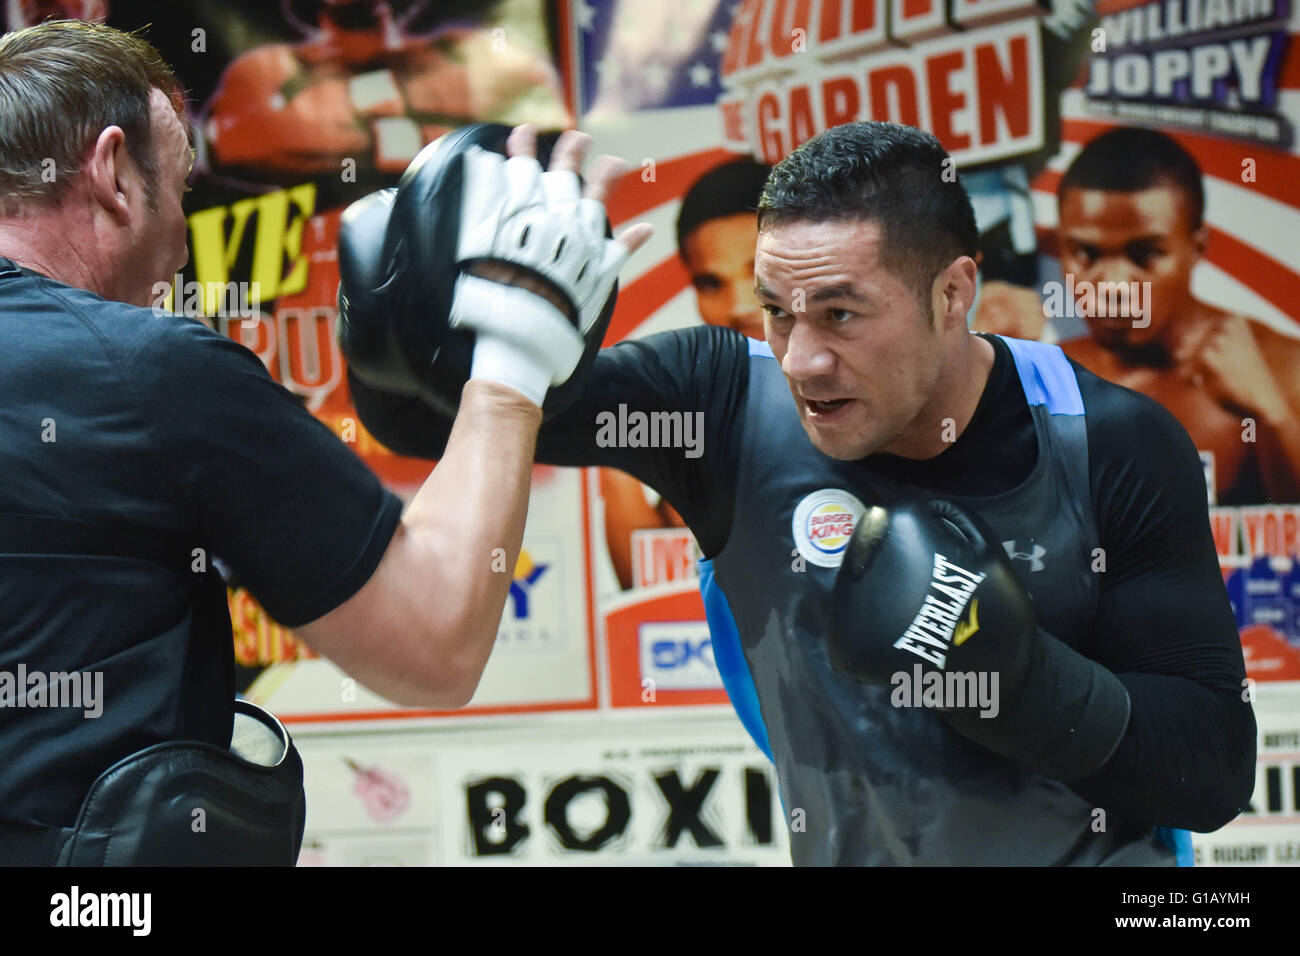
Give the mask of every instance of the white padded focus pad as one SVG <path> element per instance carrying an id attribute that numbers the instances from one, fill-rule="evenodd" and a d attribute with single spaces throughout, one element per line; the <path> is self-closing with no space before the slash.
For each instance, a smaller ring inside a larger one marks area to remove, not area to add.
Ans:
<path id="1" fill-rule="evenodd" d="M 581 184 L 573 172 L 543 172 L 537 160 L 527 157 L 505 158 L 474 145 L 463 156 L 462 216 L 457 256 L 458 265 L 478 258 L 506 261 L 542 275 L 562 291 L 573 305 L 579 331 L 586 333 L 598 319 L 620 269 L 628 255 L 625 246 L 605 236 L 605 213 L 602 203 L 581 197 Z"/>

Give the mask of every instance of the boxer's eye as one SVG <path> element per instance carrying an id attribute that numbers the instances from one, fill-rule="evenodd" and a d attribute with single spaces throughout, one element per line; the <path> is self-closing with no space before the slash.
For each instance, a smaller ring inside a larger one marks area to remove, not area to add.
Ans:
<path id="1" fill-rule="evenodd" d="M 1079 259 L 1085 264 L 1090 264 L 1098 259 L 1099 250 L 1095 247 L 1082 244 L 1075 244 L 1072 251 L 1075 257 Z"/>
<path id="2" fill-rule="evenodd" d="M 776 334 L 783 334 L 793 326 L 794 318 L 777 306 L 763 306 L 763 310 L 767 315 L 772 331 Z"/>
<path id="3" fill-rule="evenodd" d="M 1148 267 L 1154 259 L 1158 258 L 1161 254 L 1160 248 L 1152 243 L 1137 243 L 1129 248 L 1128 255 L 1132 262 L 1142 268 Z"/>

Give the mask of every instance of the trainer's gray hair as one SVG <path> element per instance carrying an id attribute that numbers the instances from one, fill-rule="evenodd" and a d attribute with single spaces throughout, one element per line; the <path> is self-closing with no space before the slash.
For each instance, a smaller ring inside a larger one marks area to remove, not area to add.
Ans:
<path id="1" fill-rule="evenodd" d="M 173 72 L 155 48 L 140 36 L 102 25 L 72 20 L 54 20 L 0 36 L 0 215 L 15 216 L 34 206 L 55 205 L 82 166 L 94 141 L 105 128 L 118 125 L 124 132 L 127 151 L 144 176 L 147 202 L 156 210 L 159 172 L 154 156 L 150 95 L 155 86 L 167 95 L 190 136 L 183 94 Z"/>

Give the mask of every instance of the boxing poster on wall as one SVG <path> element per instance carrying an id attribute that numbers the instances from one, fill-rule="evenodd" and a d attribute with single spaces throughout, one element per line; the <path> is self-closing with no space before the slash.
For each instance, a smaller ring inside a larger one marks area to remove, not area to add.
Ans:
<path id="1" fill-rule="evenodd" d="M 1246 811 L 1226 827 L 1209 834 L 1193 834 L 1194 862 L 1195 866 L 1300 866 L 1300 740 L 1300 702 L 1288 683 L 1260 683 L 1256 700 L 1256 713 L 1260 731 L 1257 744 L 1255 788 Z"/>
<path id="2" fill-rule="evenodd" d="M 895 119 L 931 130 L 952 154 L 976 209 L 982 265 L 973 328 L 1060 344 L 1080 365 L 1162 403 L 1190 433 L 1205 466 L 1206 501 L 1252 680 L 1271 685 L 1260 697 L 1261 771 L 1251 813 L 1226 831 L 1265 820 L 1284 848 L 1300 829 L 1294 794 L 1289 704 L 1300 691 L 1300 307 L 1289 293 L 1300 276 L 1300 157 L 1294 131 L 1300 115 L 1300 13 L 1278 0 L 1075 0 L 659 1 L 284 0 L 203 5 L 144 0 L 71 0 L 6 6 L 10 27 L 54 13 L 144 28 L 191 93 L 198 158 L 187 206 L 191 258 L 167 301 L 248 346 L 276 378 L 399 494 L 410 495 L 432 463 L 394 455 L 368 435 L 354 411 L 335 337 L 338 221 L 349 202 L 395 182 L 419 149 L 447 131 L 477 121 L 582 127 L 632 168 L 607 205 L 614 227 L 648 219 L 657 233 L 627 266 L 606 344 L 706 322 L 763 338 L 762 316 L 753 294 L 754 207 L 768 168 L 818 131 L 855 119 Z M 468 717 L 568 709 L 695 717 L 726 704 L 698 591 L 698 546 L 671 503 L 619 472 L 537 469 L 528 527 L 494 653 Z M 270 618 L 232 575 L 230 605 L 243 690 L 303 729 L 339 730 L 339 722 L 405 719 L 441 724 L 447 716 L 392 707 L 344 678 Z M 362 812 L 416 817 L 409 860 L 453 858 L 471 844 L 428 827 L 430 797 L 359 745 L 331 764 L 331 788 L 361 787 Z M 544 807 L 564 762 L 589 775 L 607 758 L 592 751 L 575 763 L 566 755 L 462 755 L 436 774 L 458 793 L 484 778 L 513 778 Z M 691 420 L 637 421 L 614 417 L 621 440 L 664 441 L 685 456 L 703 453 Z M 807 516 L 806 538 L 831 552 L 851 533 L 830 511 Z M 637 753 L 619 773 L 645 791 L 655 757 Z M 1272 849 L 1268 862 L 1295 862 L 1290 849 Z M 549 859 L 540 838 L 524 852 Z M 521 816 L 542 835 L 548 820 Z M 699 779 L 692 763 L 678 780 Z"/>
<path id="3" fill-rule="evenodd" d="M 475 122 L 534 123 L 548 129 L 574 125 L 553 51 L 558 14 L 542 0 L 431 3 L 426 0 L 284 0 L 213 5 L 134 0 L 68 0 L 5 5 L 9 29 L 54 16 L 88 19 L 130 30 L 144 29 L 188 92 L 196 158 L 186 202 L 190 259 L 160 305 L 208 324 L 254 351 L 272 376 L 403 498 L 409 498 L 432 469 L 432 462 L 395 455 L 371 437 L 353 408 L 336 334 L 339 218 L 348 204 L 378 189 L 391 187 L 421 148 L 447 132 Z M 596 706 L 582 509 L 584 475 L 538 467 L 523 552 L 515 569 L 495 653 L 469 713 Z M 272 619 L 233 573 L 225 567 L 240 691 L 292 721 L 432 715 L 393 707 L 349 680 Z"/>

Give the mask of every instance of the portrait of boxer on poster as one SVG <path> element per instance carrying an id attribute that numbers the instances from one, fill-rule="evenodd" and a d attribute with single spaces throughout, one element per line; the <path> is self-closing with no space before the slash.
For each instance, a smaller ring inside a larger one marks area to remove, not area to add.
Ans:
<path id="1" fill-rule="evenodd" d="M 757 238 L 757 201 L 770 168 L 747 158 L 737 158 L 714 167 L 698 178 L 684 194 L 676 225 L 678 255 L 689 274 L 698 313 L 705 324 L 734 329 L 753 339 L 764 339 L 763 314 L 753 290 L 754 251 Z M 632 535 L 641 529 L 685 528 L 685 523 L 672 506 L 632 477 L 612 469 L 600 469 L 600 492 L 605 504 L 605 539 L 620 587 L 625 590 L 634 586 Z"/>
<path id="2" fill-rule="evenodd" d="M 1212 240 L 1205 216 L 1204 176 L 1194 157 L 1170 136 L 1154 130 L 1122 127 L 1107 131 L 1086 143 L 1063 175 L 1058 188 L 1059 222 L 1057 233 L 1064 283 L 1045 285 L 1041 314 L 1019 298 L 1016 311 L 984 312 L 981 331 L 1042 333 L 1049 319 L 1083 319 L 1089 334 L 1060 342 L 1065 354 L 1100 376 L 1153 398 L 1171 412 L 1191 435 L 1205 463 L 1210 504 L 1243 505 L 1295 501 L 1300 492 L 1300 341 L 1257 318 L 1211 304 L 1192 293 L 1192 276 Z"/>

